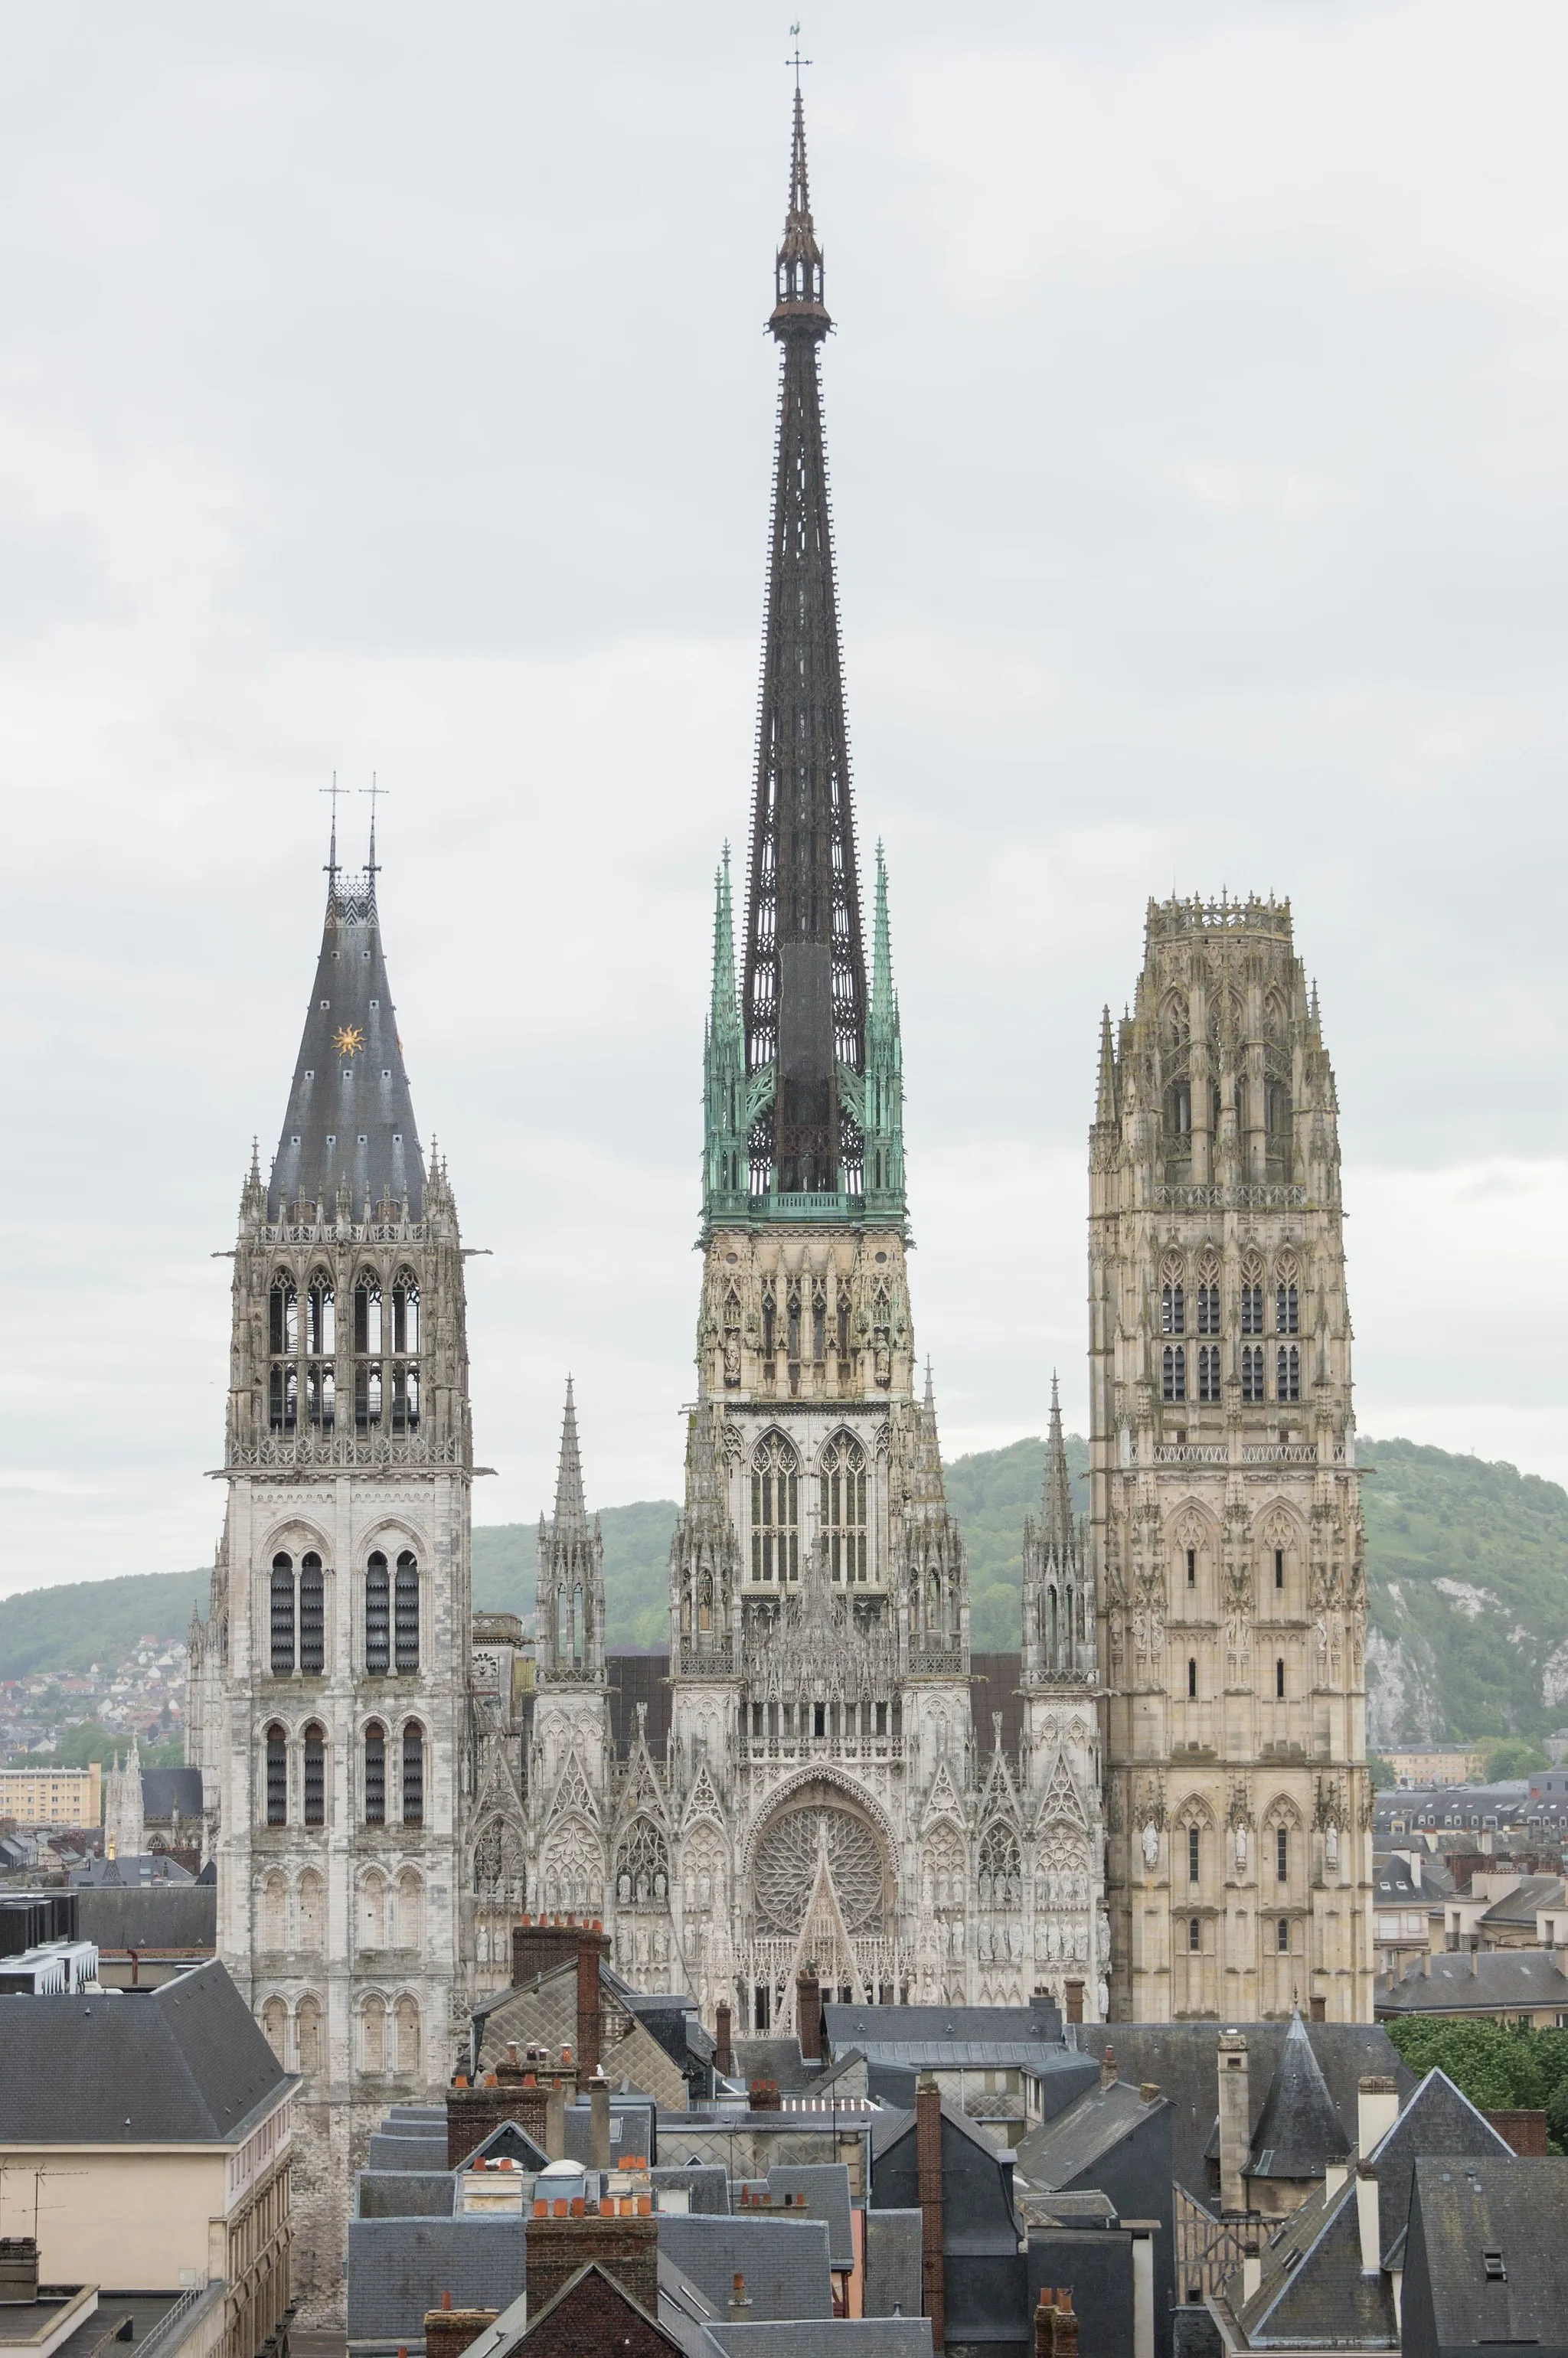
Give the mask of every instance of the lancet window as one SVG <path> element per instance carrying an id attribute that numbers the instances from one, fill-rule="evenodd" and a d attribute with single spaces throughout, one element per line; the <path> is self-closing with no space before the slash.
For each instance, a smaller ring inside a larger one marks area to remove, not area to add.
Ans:
<path id="1" fill-rule="evenodd" d="M 1020 1846 L 1014 1831 L 1005 1823 L 992 1823 L 982 1836 L 978 1855 L 978 1897 L 980 1907 L 995 1909 L 1014 1909 L 1022 1905 L 1022 1887 Z"/>
<path id="2" fill-rule="evenodd" d="M 270 1667 L 274 1677 L 289 1676 L 295 1669 L 295 1582 L 292 1557 L 281 1552 L 273 1560 L 270 1586 Z"/>
<path id="3" fill-rule="evenodd" d="M 304 1781 L 304 1822 L 308 1827 L 323 1825 L 325 1822 L 325 1732 L 319 1724 L 311 1723 L 305 1730 L 303 1747 Z"/>
<path id="4" fill-rule="evenodd" d="M 275 1722 L 267 1727 L 265 1737 L 266 1823 L 270 1826 L 284 1826 L 287 1820 L 287 1749 L 286 1730 Z"/>
<path id="5" fill-rule="evenodd" d="M 318 1270 L 311 1274 L 307 1298 L 306 1367 L 307 1415 L 312 1428 L 325 1432 L 333 1430 L 335 1415 L 335 1298 L 332 1282 L 328 1272 Z"/>
<path id="6" fill-rule="evenodd" d="M 1241 1397 L 1244 1404 L 1254 1405 L 1261 1403 L 1265 1399 L 1264 1350 L 1262 1345 L 1243 1345 L 1240 1362 Z"/>
<path id="7" fill-rule="evenodd" d="M 1162 1333 L 1167 1336 L 1181 1336 L 1186 1333 L 1185 1292 L 1180 1279 L 1167 1276 L 1162 1293 Z"/>
<path id="8" fill-rule="evenodd" d="M 1167 1402 L 1179 1403 L 1186 1401 L 1186 1350 L 1183 1345 L 1166 1345 L 1162 1356 L 1162 1396 Z"/>
<path id="9" fill-rule="evenodd" d="M 1260 1336 L 1263 1332 L 1263 1289 L 1260 1271 L 1244 1271 L 1240 1291 L 1241 1332 L 1243 1336 Z"/>
<path id="10" fill-rule="evenodd" d="M 1300 1349 L 1297 1345 L 1280 1346 L 1277 1351 L 1276 1396 L 1281 1402 L 1298 1403 L 1301 1398 Z"/>
<path id="11" fill-rule="evenodd" d="M 320 1554 L 310 1550 L 301 1559 L 298 1589 L 298 1668 L 303 1675 L 320 1676 L 324 1668 L 324 1570 Z"/>
<path id="12" fill-rule="evenodd" d="M 385 1730 L 379 1722 L 373 1721 L 366 1727 L 363 1739 L 364 1822 L 368 1824 L 383 1824 L 385 1821 Z"/>
<path id="13" fill-rule="evenodd" d="M 382 1357 L 384 1343 L 383 1295 L 380 1281 L 373 1271 L 362 1272 L 354 1289 L 353 1330 L 356 1430 L 363 1433 L 381 1428 L 384 1410 L 384 1371 Z"/>
<path id="14" fill-rule="evenodd" d="M 667 1853 L 662 1833 L 653 1821 L 643 1816 L 635 1821 L 619 1848 L 616 1865 L 616 1892 L 618 1906 L 663 1905 L 667 1898 L 669 1887 Z"/>
<path id="15" fill-rule="evenodd" d="M 273 1432 L 293 1433 L 297 1428 L 298 1407 L 298 1294 L 293 1276 L 285 1271 L 275 1274 L 269 1295 L 269 1422 Z"/>
<path id="16" fill-rule="evenodd" d="M 402 1733 L 402 1820 L 406 1825 L 421 1825 L 424 1822 L 424 1729 L 416 1720 L 405 1724 Z"/>
<path id="17" fill-rule="evenodd" d="M 394 1433 L 410 1433 L 418 1430 L 420 1379 L 418 1359 L 420 1311 L 418 1284 L 411 1270 L 399 1270 L 392 1292 L 391 1345 L 394 1357 L 391 1377 L 391 1421 Z"/>
<path id="18" fill-rule="evenodd" d="M 849 1434 L 838 1434 L 827 1444 L 820 1459 L 820 1520 L 832 1581 L 849 1584 L 864 1583 L 868 1577 L 866 1459 L 862 1447 Z"/>
<path id="19" fill-rule="evenodd" d="M 1219 1346 L 1212 1345 L 1199 1345 L 1197 1354 L 1198 1396 L 1201 1404 L 1217 1404 L 1221 1398 L 1221 1368 Z"/>
<path id="20" fill-rule="evenodd" d="M 781 1433 L 766 1434 L 753 1456 L 752 1485 L 752 1575 L 754 1582 L 788 1584 L 799 1581 L 798 1499 L 798 1461 L 792 1447 Z"/>
<path id="21" fill-rule="evenodd" d="M 1218 1336 L 1221 1331 L 1221 1294 L 1217 1276 L 1212 1273 L 1202 1273 L 1197 1289 L 1196 1310 L 1196 1330 L 1199 1336 Z"/>
<path id="22" fill-rule="evenodd" d="M 413 1552 L 405 1550 L 397 1556 L 395 1589 L 395 1669 L 400 1674 L 415 1673 L 418 1671 L 420 1652 L 420 1606 L 418 1565 Z"/>
<path id="23" fill-rule="evenodd" d="M 391 1620 L 390 1583 L 386 1556 L 378 1550 L 368 1558 L 364 1586 L 364 1650 L 366 1673 L 384 1674 L 390 1669 Z"/>

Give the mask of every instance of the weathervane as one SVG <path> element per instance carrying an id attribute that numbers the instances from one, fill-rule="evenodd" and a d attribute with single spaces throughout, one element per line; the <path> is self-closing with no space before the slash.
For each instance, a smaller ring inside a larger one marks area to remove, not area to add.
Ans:
<path id="1" fill-rule="evenodd" d="M 796 89 L 800 88 L 800 72 L 803 66 L 809 66 L 813 61 L 808 58 L 803 58 L 799 48 L 800 24 L 798 20 L 791 24 L 790 34 L 795 44 L 793 57 L 785 59 L 786 66 L 794 66 Z"/>

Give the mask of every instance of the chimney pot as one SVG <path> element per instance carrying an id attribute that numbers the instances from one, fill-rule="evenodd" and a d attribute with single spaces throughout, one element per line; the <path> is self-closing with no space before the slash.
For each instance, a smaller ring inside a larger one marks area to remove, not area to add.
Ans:
<path id="1" fill-rule="evenodd" d="M 449 2289 L 443 2290 L 441 2304 L 443 2310 L 450 2310 L 452 2304 L 452 2297 Z"/>

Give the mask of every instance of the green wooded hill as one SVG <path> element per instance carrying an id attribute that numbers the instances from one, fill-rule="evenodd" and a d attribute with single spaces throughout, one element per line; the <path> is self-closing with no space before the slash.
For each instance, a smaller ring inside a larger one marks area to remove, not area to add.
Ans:
<path id="1" fill-rule="evenodd" d="M 1360 1441 L 1372 1609 L 1369 1668 L 1373 1740 L 1379 1744 L 1506 1736 L 1538 1736 L 1568 1720 L 1568 1492 L 1516 1468 L 1400 1441 Z M 31 1591 L 0 1601 L 0 1678 L 117 1661 L 144 1633 L 167 1641 L 183 1635 L 193 1599 L 206 1596 L 206 1572 L 128 1577 Z M 1044 1444 L 1033 1437 L 957 1459 L 947 1471 L 948 1499 L 967 1536 L 971 1569 L 973 1643 L 979 1650 L 1017 1648 L 1023 1518 L 1039 1508 Z M 657 1499 L 602 1509 L 609 1641 L 613 1650 L 660 1650 L 668 1639 L 667 1554 L 677 1508 Z M 475 1606 L 531 1617 L 536 1553 L 534 1525 L 480 1527 L 472 1535 Z M 1078 1511 L 1087 1510 L 1087 1444 L 1072 1435 L 1066 1444 Z"/>

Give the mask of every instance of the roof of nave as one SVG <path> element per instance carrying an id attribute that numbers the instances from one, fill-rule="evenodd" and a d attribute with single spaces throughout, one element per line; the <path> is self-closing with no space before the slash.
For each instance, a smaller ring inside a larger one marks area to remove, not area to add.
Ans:
<path id="1" fill-rule="evenodd" d="M 409 1219 L 422 1217 L 426 1174 L 383 949 L 375 892 L 374 843 L 364 876 L 350 884 L 336 865 L 335 833 L 321 946 L 277 1152 L 267 1187 L 267 1219 L 277 1222 L 297 1200 L 331 1206 L 340 1189 L 346 1191 L 353 1217 L 388 1199 L 399 1202 Z"/>

